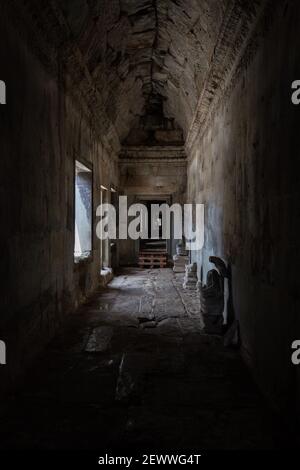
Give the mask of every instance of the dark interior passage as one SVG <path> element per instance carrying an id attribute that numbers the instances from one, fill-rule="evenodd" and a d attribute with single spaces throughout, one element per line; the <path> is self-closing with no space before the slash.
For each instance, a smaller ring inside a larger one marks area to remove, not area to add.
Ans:
<path id="1" fill-rule="evenodd" d="M 156 444 L 209 449 L 249 449 L 299 446 L 300 388 L 300 349 L 299 216 L 300 187 L 299 176 L 300 1 L 296 0 L 22 0 L 1 0 L 0 31 L 1 275 L 0 316 L 0 426 L 2 447 L 17 448 L 93 447 L 99 437 L 103 444 Z M 203 247 L 187 250 L 185 236 L 175 237 L 175 223 L 167 240 L 142 240 L 127 236 L 128 222 L 120 219 L 122 197 L 129 208 L 141 202 L 165 201 L 169 205 L 202 204 L 204 215 Z M 116 218 L 116 232 L 101 240 L 98 229 L 102 204 L 112 204 Z M 126 236 L 117 236 L 125 226 Z"/>
<path id="2" fill-rule="evenodd" d="M 148 215 L 147 219 L 148 237 L 150 238 L 140 240 L 140 251 L 158 251 L 167 252 L 167 239 L 163 238 L 162 227 L 162 215 L 163 214 L 159 213 L 157 218 L 151 217 L 151 206 L 156 205 L 160 206 L 167 203 L 165 200 L 142 200 L 141 202 L 147 209 Z M 152 237 L 152 233 L 156 234 L 157 231 L 157 235 Z"/>

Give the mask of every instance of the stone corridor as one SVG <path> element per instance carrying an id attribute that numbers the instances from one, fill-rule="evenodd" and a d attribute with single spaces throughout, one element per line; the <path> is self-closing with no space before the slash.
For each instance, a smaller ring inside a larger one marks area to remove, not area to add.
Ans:
<path id="1" fill-rule="evenodd" d="M 238 351 L 224 348 L 222 337 L 204 335 L 202 320 L 195 313 L 199 309 L 197 295 L 183 292 L 181 275 L 175 275 L 170 269 L 156 270 L 126 269 L 78 311 L 69 316 L 64 327 L 37 360 L 3 414 L 0 440 L 2 449 L 103 449 L 108 451 L 117 448 L 140 450 L 171 450 L 250 449 L 274 449 L 285 445 L 278 421 L 268 409 L 240 358 Z"/>

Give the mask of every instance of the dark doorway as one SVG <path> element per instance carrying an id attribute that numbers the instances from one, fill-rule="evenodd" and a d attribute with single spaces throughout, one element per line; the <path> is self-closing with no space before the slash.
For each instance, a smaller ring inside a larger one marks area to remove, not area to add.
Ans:
<path id="1" fill-rule="evenodd" d="M 148 215 L 148 233 L 149 239 L 140 240 L 140 251 L 148 251 L 167 252 L 167 240 L 162 237 L 162 214 L 160 213 L 158 218 L 154 222 L 151 218 L 151 205 L 153 204 L 162 205 L 168 202 L 165 200 L 147 200 L 141 202 L 147 207 Z M 153 221 L 157 226 L 159 233 L 159 239 L 151 239 L 152 226 Z"/>

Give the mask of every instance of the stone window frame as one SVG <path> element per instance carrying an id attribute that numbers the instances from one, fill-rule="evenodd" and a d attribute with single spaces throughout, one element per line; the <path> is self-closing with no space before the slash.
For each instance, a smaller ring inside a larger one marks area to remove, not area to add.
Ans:
<path id="1" fill-rule="evenodd" d="M 95 224 L 94 215 L 94 172 L 93 163 L 76 154 L 74 158 L 73 173 L 73 218 L 74 242 L 73 255 L 74 267 L 81 265 L 90 263 L 93 261 L 94 245 L 94 222 Z M 84 257 L 75 257 L 75 229 L 76 207 L 76 162 L 84 166 L 91 171 L 92 178 L 91 185 L 91 206 L 92 204 L 91 211 L 91 249 L 89 255 Z"/>

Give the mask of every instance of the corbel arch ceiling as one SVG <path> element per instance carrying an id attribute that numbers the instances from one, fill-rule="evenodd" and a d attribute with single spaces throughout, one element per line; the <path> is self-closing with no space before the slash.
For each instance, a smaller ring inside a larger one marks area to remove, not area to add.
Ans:
<path id="1" fill-rule="evenodd" d="M 161 109 L 164 117 L 174 119 L 186 134 L 191 123 L 205 79 L 209 69 L 220 28 L 229 0 L 56 0 L 70 28 L 71 33 L 83 56 L 90 74 L 102 96 L 102 100 L 108 117 L 114 126 L 121 142 L 126 137 L 133 126 L 138 126 L 140 118 L 156 107 Z"/>

